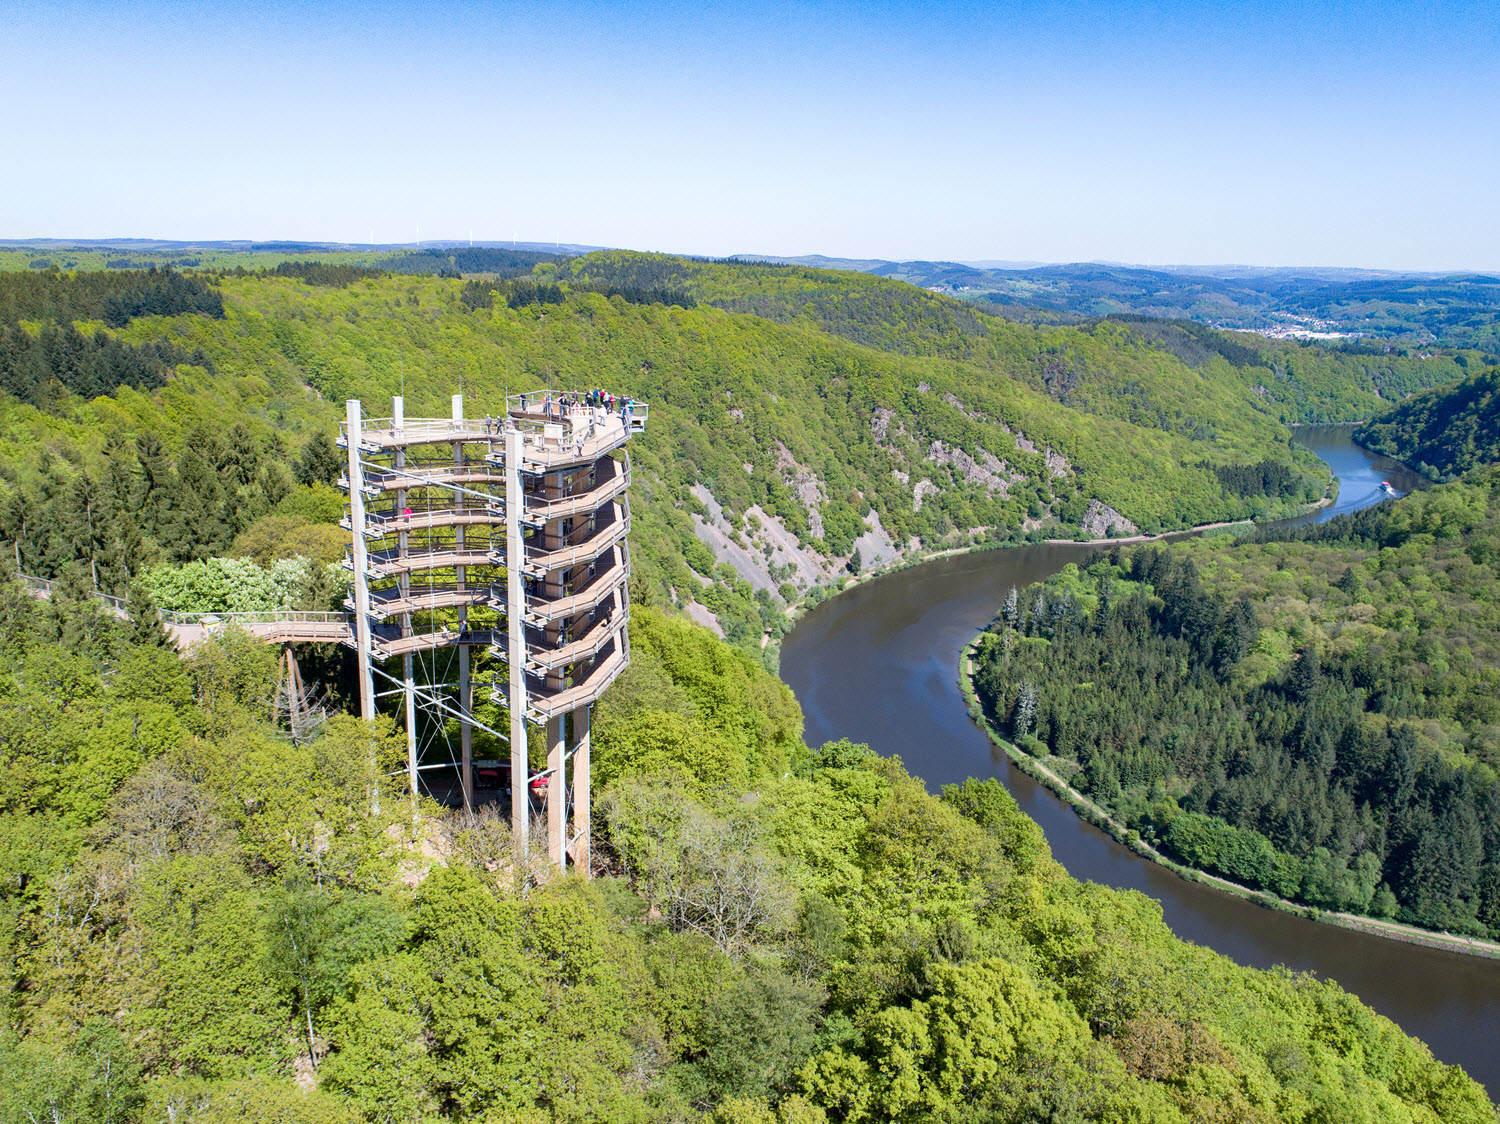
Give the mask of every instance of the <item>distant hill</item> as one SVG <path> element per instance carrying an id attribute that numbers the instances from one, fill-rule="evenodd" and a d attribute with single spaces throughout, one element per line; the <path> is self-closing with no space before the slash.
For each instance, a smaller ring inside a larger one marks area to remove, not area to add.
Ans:
<path id="1" fill-rule="evenodd" d="M 567 244 L 511 242 L 424 241 L 418 245 L 280 241 L 171 241 L 152 239 L 34 239 L 30 240 L 0 240 L 0 271 L 37 271 L 88 272 L 161 268 L 265 270 L 288 262 L 360 267 L 409 274 L 442 273 L 454 274 L 483 273 L 510 276 L 529 271 L 537 264 L 589 252 L 597 248 Z"/>
<path id="2" fill-rule="evenodd" d="M 1500 460 L 1500 368 L 1491 366 L 1452 385 L 1423 391 L 1355 431 L 1355 439 L 1370 448 L 1407 463 L 1432 479 L 1450 478 Z"/>
<path id="3" fill-rule="evenodd" d="M 1413 273 L 1327 267 L 1259 267 L 1228 265 L 1177 265 L 1146 268 L 1115 263 L 1046 264 L 1009 262 L 890 261 L 820 257 L 782 258 L 741 255 L 741 259 L 867 272 L 991 306 L 1012 319 L 1058 322 L 1124 314 L 1186 319 L 1214 326 L 1294 335 L 1313 333 L 1351 335 L 1393 342 L 1500 349 L 1500 278 L 1484 275 Z"/>
<path id="4" fill-rule="evenodd" d="M 525 250 L 558 254 L 580 254 L 606 248 L 599 246 L 553 242 L 445 240 L 424 240 L 418 243 L 401 242 L 365 243 L 330 241 L 263 240 L 172 240 L 145 238 L 70 239 L 65 238 L 36 238 L 32 239 L 0 239 L 0 250 L 81 251 L 128 250 L 172 255 L 200 251 L 277 253 L 282 252 L 380 252 L 464 248 Z"/>
<path id="5" fill-rule="evenodd" d="M 1056 264 L 1010 261 L 890 261 L 882 259 L 738 254 L 725 263 L 763 264 L 865 273 L 962 299 L 1013 321 L 1037 324 L 1072 324 L 1108 316 L 1151 316 L 1294 338 L 1355 336 L 1401 348 L 1429 346 L 1474 348 L 1500 354 L 1500 278 L 1488 275 L 1397 272 L 1337 267 L 1264 267 L 1233 265 L 1170 265 L 1150 267 L 1104 262 Z M 420 244 L 122 238 L 0 240 L 0 270 L 81 270 L 162 268 L 263 269 L 288 261 L 351 265 L 402 273 L 488 274 L 512 277 L 543 261 L 580 257 L 603 248 L 573 243 L 425 241 Z M 495 255 L 510 255 L 509 264 L 494 265 Z"/>

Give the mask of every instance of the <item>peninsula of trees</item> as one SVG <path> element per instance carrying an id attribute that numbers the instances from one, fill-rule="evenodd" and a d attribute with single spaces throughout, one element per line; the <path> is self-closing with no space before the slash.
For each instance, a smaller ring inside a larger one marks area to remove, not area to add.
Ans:
<path id="1" fill-rule="evenodd" d="M 1027 751 L 1044 759 L 1128 826 L 1187 864 L 1295 901 L 1481 936 L 1500 936 L 1500 623 L 1495 597 L 1500 556 L 1500 468 L 1488 468 L 1462 480 L 1319 525 L 1236 541 L 1230 536 L 1110 554 L 1011 597 L 979 650 L 975 686 L 986 710 Z"/>
<path id="2" fill-rule="evenodd" d="M 1401 402 L 1356 430 L 1355 439 L 1369 448 L 1404 462 L 1432 480 L 1451 479 L 1480 466 L 1500 461 L 1500 368 L 1488 361 L 1486 366 L 1453 384 L 1436 387 Z"/>

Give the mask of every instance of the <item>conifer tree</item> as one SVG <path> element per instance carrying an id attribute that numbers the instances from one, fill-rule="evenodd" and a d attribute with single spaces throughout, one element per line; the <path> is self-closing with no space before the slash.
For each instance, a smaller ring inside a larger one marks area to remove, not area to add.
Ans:
<path id="1" fill-rule="evenodd" d="M 337 480 L 343 460 L 335 446 L 325 433 L 319 431 L 312 436 L 293 466 L 293 472 L 298 484 L 311 485 L 315 483 L 332 484 Z"/>

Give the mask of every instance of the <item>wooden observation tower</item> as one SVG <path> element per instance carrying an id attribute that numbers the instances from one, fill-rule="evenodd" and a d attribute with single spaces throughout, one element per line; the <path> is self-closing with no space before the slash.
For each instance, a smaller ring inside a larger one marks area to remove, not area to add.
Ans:
<path id="1" fill-rule="evenodd" d="M 590 860 L 590 706 L 628 664 L 629 437 L 644 428 L 650 410 L 642 403 L 606 408 L 579 394 L 539 391 L 507 398 L 505 416 L 468 419 L 457 395 L 448 419 L 408 419 L 398 397 L 391 418 L 365 419 L 358 400 L 348 401 L 339 443 L 348 453 L 346 526 L 352 537 L 345 565 L 352 573 L 350 642 L 357 651 L 362 717 L 374 718 L 378 698 L 400 697 L 405 717 L 411 792 L 421 792 L 423 770 L 456 768 L 464 807 L 475 806 L 474 729 L 479 728 L 509 746 L 509 761 L 479 762 L 481 774 L 510 789 L 511 821 L 525 847 L 531 827 L 534 795 L 542 801 L 549 859 L 588 872 Z M 485 649 L 508 666 L 491 684 L 491 698 L 509 710 L 509 729 L 496 731 L 474 718 L 473 649 Z M 418 743 L 418 712 L 428 728 L 458 726 L 461 751 L 448 761 L 422 762 Z M 527 722 L 545 729 L 547 765 L 532 769 L 527 756 Z"/>

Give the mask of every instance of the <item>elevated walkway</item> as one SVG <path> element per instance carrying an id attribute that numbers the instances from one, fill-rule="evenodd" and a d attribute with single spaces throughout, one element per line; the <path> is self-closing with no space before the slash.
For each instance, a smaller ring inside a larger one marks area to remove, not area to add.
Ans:
<path id="1" fill-rule="evenodd" d="M 163 624 L 181 649 L 189 650 L 204 638 L 236 627 L 267 642 L 286 643 L 329 643 L 354 644 L 354 630 L 352 614 L 331 612 L 269 611 L 263 612 L 187 613 L 162 612 Z"/>
<path id="2" fill-rule="evenodd" d="M 504 526 L 505 519 L 503 503 L 498 503 L 493 507 L 437 505 L 414 509 L 408 517 L 403 510 L 381 511 L 365 511 L 365 538 L 373 540 L 405 532 L 421 531 L 460 526 Z M 352 519 L 347 514 L 340 520 L 339 527 L 352 532 Z"/>
<path id="3" fill-rule="evenodd" d="M 504 631 L 488 629 L 443 629 L 431 632 L 403 636 L 388 627 L 371 630 L 371 646 L 377 658 L 385 659 L 456 646 L 489 648 L 504 658 L 507 652 L 507 641 Z"/>
<path id="4" fill-rule="evenodd" d="M 550 598 L 544 594 L 529 594 L 523 620 L 537 627 L 545 627 L 545 623 L 579 615 L 597 607 L 625 585 L 628 575 L 628 565 L 613 563 L 606 567 L 601 567 L 592 579 L 575 592 Z"/>
<path id="5" fill-rule="evenodd" d="M 378 621 L 403 614 L 427 612 L 443 609 L 488 606 L 494 598 L 493 588 L 488 582 L 468 585 L 462 589 L 453 584 L 412 587 L 404 596 L 399 588 L 372 590 L 370 596 L 371 617 Z M 351 614 L 354 610 L 353 598 L 346 598 L 343 603 Z"/>
<path id="6" fill-rule="evenodd" d="M 397 549 L 367 553 L 365 573 L 370 580 L 390 580 L 406 574 L 439 570 L 452 570 L 458 567 L 491 567 L 504 565 L 504 552 L 497 548 L 451 548 L 409 551 L 403 554 Z M 352 572 L 355 565 L 353 558 L 346 555 L 342 567 Z"/>
<path id="7" fill-rule="evenodd" d="M 366 495 L 377 498 L 387 492 L 451 486 L 504 488 L 504 468 L 484 462 L 469 461 L 462 464 L 445 466 L 419 465 L 400 468 L 372 468 L 365 472 L 363 491 Z M 344 492 L 350 490 L 346 471 L 338 480 L 338 485 Z"/>
<path id="8" fill-rule="evenodd" d="M 624 616 L 612 612 L 595 622 L 581 637 L 559 647 L 546 647 L 545 638 L 538 642 L 528 640 L 525 666 L 528 671 L 539 676 L 557 668 L 564 667 L 584 659 L 594 657 L 613 639 L 624 623 Z"/>
<path id="9" fill-rule="evenodd" d="M 487 423 L 485 419 L 410 419 L 394 418 L 366 419 L 359 432 L 359 449 L 376 454 L 416 446 L 446 443 L 486 443 L 503 439 L 503 418 L 492 419 Z M 338 441 L 339 447 L 348 448 L 348 426 L 342 424 Z"/>
<path id="10" fill-rule="evenodd" d="M 545 720 L 570 712 L 598 698 L 624 669 L 628 661 L 628 655 L 623 639 L 623 633 L 619 633 L 612 647 L 595 665 L 583 680 L 560 691 L 552 692 L 544 686 L 533 686 L 528 689 L 527 711 L 529 715 Z"/>
<path id="11" fill-rule="evenodd" d="M 547 545 L 551 537 L 539 535 L 527 540 L 526 556 L 523 570 L 530 576 L 541 577 L 558 570 L 585 564 L 596 560 L 611 548 L 625 539 L 630 527 L 628 509 L 621 503 L 610 503 L 601 510 L 593 533 L 584 534 L 577 532 L 568 537 L 576 541 L 560 541 L 555 546 Z"/>
<path id="12" fill-rule="evenodd" d="M 525 506 L 519 517 L 522 523 L 531 526 L 540 526 L 556 520 L 590 512 L 624 494 L 631 484 L 631 464 L 627 453 L 621 449 L 619 459 L 612 457 L 599 460 L 598 477 L 592 487 L 556 497 L 544 497 L 531 492 L 524 494 Z"/>

